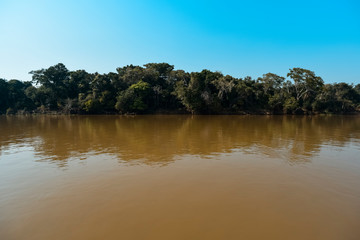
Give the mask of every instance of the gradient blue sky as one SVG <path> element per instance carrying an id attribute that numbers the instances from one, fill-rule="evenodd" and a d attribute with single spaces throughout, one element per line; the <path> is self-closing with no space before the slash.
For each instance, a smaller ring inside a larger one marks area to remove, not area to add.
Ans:
<path id="1" fill-rule="evenodd" d="M 9 79 L 32 80 L 29 71 L 48 67 L 63 62 L 69 70 L 85 69 L 89 72 L 114 72 L 116 68 L 129 64 L 142 65 L 149 62 L 167 62 L 174 65 L 176 69 L 183 69 L 190 72 L 208 69 L 237 77 L 251 76 L 256 78 L 267 72 L 271 72 L 284 76 L 291 67 L 303 67 L 314 71 L 328 83 L 337 82 L 360 83 L 360 0 L 322 1 L 311 0 L 293 1 L 228 1 L 196 0 L 150 1 L 141 0 L 121 1 L 64 0 L 60 1 L 30 0 L 0 0 L 0 78 Z"/>

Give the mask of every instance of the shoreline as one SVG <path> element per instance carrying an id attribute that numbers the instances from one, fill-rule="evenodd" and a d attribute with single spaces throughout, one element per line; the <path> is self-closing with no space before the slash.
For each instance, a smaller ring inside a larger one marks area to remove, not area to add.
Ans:
<path id="1" fill-rule="evenodd" d="M 169 111 L 165 111 L 149 113 L 107 113 L 67 113 L 52 111 L 40 113 L 34 112 L 26 112 L 7 114 L 0 114 L 0 116 L 37 116 L 35 115 L 43 116 L 111 116 L 109 115 L 118 116 L 135 116 L 158 115 L 177 115 L 182 116 L 180 115 L 197 116 L 207 116 L 211 115 L 218 116 L 229 116 L 233 115 L 242 116 L 297 116 L 328 116 L 335 115 L 339 116 L 352 115 L 360 115 L 359 111 L 354 112 L 336 113 L 320 113 L 316 112 L 316 113 L 312 112 L 294 113 L 280 113 L 258 112 L 249 112 L 227 113 L 197 113 L 183 112 L 181 111 L 177 112 Z"/>

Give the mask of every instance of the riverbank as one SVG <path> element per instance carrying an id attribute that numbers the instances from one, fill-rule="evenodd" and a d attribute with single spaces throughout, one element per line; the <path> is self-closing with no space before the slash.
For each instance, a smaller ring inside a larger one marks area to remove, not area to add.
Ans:
<path id="1" fill-rule="evenodd" d="M 206 113 L 202 112 L 202 113 L 191 112 L 184 110 L 173 111 L 169 110 L 160 110 L 160 111 L 144 113 L 137 113 L 131 112 L 127 113 L 111 112 L 91 113 L 81 112 L 74 112 L 52 111 L 21 111 L 8 113 L 4 114 L 0 114 L 1 115 L 11 116 L 32 115 L 118 115 L 122 116 L 143 115 L 301 115 L 360 115 L 360 111 L 346 112 L 322 112 L 298 111 L 290 113 L 280 112 L 271 112 L 263 110 L 264 111 L 250 111 L 228 112 L 210 112 Z"/>

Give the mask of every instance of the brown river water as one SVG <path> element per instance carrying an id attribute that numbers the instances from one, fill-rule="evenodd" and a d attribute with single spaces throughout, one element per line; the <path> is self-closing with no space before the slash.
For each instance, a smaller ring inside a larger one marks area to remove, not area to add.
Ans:
<path id="1" fill-rule="evenodd" d="M 0 116 L 0 240 L 85 239 L 289 239 L 360 240 L 360 116 L 128 116 Z"/>

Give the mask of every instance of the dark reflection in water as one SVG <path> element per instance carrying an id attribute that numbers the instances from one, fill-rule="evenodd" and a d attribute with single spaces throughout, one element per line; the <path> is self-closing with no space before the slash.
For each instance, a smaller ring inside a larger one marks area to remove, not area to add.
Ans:
<path id="1" fill-rule="evenodd" d="M 212 116 L 77 116 L 0 116 L 0 152 L 8 151 L 11 146 L 21 146 L 25 144 L 33 147 L 38 160 L 55 163 L 59 166 L 66 166 L 70 159 L 76 157 L 80 158 L 85 157 L 87 153 L 95 154 L 106 153 L 116 156 L 122 161 L 129 161 L 136 160 L 146 164 L 166 164 L 177 156 L 187 154 L 205 156 L 235 151 L 241 151 L 250 154 L 254 152 L 263 154 L 273 157 L 281 156 L 291 163 L 302 163 L 311 161 L 311 157 L 317 154 L 322 146 L 328 145 L 341 147 L 354 141 L 358 142 L 360 138 L 360 117 L 354 116 Z"/>

